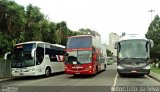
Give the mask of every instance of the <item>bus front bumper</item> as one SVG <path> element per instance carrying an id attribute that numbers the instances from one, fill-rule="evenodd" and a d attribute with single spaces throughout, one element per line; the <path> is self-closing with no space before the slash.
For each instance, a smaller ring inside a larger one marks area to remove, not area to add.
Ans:
<path id="1" fill-rule="evenodd" d="M 18 77 L 19 76 L 36 76 L 38 75 L 34 73 L 36 72 L 12 72 L 12 76 Z"/>
<path id="2" fill-rule="evenodd" d="M 120 74 L 142 74 L 143 75 L 151 73 L 150 72 L 150 68 L 132 68 L 134 67 L 126 68 L 118 68 L 117 66 L 117 72 Z"/>
<path id="3" fill-rule="evenodd" d="M 35 68 L 27 68 L 23 69 L 17 68 L 12 68 L 12 73 L 11 71 L 12 76 L 18 77 L 21 76 L 36 76 L 41 74 L 37 72 Z"/>
<path id="4" fill-rule="evenodd" d="M 92 75 L 93 73 L 93 71 L 91 70 L 71 70 L 67 69 L 66 71 L 65 69 L 65 74 L 70 74 L 83 75 L 83 74 L 86 75 Z"/>

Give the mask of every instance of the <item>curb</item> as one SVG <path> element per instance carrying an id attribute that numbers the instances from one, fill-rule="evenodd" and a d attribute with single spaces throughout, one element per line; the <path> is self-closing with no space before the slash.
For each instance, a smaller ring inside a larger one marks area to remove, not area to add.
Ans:
<path id="1" fill-rule="evenodd" d="M 16 78 L 2 78 L 4 79 L 0 79 L 0 82 L 5 82 L 10 81 Z"/>
<path id="2" fill-rule="evenodd" d="M 153 79 L 159 82 L 160 82 L 160 77 L 160 76 L 158 77 L 154 75 L 157 75 L 155 74 L 160 75 L 156 73 L 152 72 L 148 75 L 148 76 Z"/>

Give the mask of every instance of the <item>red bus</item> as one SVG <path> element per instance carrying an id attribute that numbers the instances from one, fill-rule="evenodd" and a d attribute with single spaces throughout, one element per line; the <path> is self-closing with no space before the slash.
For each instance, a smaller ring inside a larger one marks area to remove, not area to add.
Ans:
<path id="1" fill-rule="evenodd" d="M 68 37 L 67 46 L 66 45 L 67 58 L 65 64 L 65 73 L 68 74 L 78 75 L 80 74 L 93 75 L 102 70 L 105 70 L 106 68 L 106 64 L 104 60 L 102 60 L 101 46 L 100 41 L 97 40 L 94 36 L 90 35 L 77 35 L 79 36 L 74 36 Z"/>

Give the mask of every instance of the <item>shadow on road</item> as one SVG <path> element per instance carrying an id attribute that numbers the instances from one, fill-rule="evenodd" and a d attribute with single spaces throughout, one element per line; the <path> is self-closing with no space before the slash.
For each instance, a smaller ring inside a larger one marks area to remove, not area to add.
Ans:
<path id="1" fill-rule="evenodd" d="M 15 77 L 12 79 L 7 81 L 16 81 L 29 80 L 36 80 L 41 79 L 48 78 L 61 75 L 65 73 L 64 72 L 60 72 L 58 73 L 53 73 L 48 77 L 44 76 L 46 75 L 34 76 L 29 76 L 19 77 Z"/>
<path id="2" fill-rule="evenodd" d="M 147 78 L 145 76 L 141 75 L 123 75 L 122 77 L 122 75 L 118 77 L 123 78 L 144 78 L 142 79 Z"/>
<path id="3" fill-rule="evenodd" d="M 88 79 L 86 78 L 90 79 L 88 78 L 93 78 L 97 76 L 103 72 L 105 71 L 101 71 L 99 72 L 95 75 L 84 75 L 86 74 L 82 75 L 74 75 L 67 78 L 71 79 Z"/>

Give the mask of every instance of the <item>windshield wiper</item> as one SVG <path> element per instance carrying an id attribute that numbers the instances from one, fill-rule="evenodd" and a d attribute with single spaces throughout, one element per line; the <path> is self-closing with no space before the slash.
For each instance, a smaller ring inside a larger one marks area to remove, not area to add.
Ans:
<path id="1" fill-rule="evenodd" d="M 148 56 L 147 58 L 137 57 L 132 58 L 135 59 L 140 59 L 145 61 L 149 60 Z"/>
<path id="2" fill-rule="evenodd" d="M 125 58 L 121 59 L 123 60 L 120 59 L 120 61 L 123 61 L 129 58 L 127 57 Z"/>

